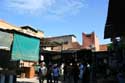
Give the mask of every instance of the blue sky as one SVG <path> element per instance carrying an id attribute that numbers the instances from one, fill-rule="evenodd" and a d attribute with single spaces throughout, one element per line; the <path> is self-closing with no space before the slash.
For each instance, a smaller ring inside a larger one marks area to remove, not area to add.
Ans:
<path id="1" fill-rule="evenodd" d="M 19 26 L 29 25 L 40 30 L 44 31 L 45 37 L 50 36 L 55 36 L 68 35 L 72 34 L 76 35 L 77 39 L 81 44 L 82 40 L 82 32 L 89 33 L 93 32 L 94 31 L 99 39 L 99 42 L 102 44 L 109 43 L 109 40 L 105 39 L 104 38 L 104 29 L 107 15 L 108 5 L 108 0 L 1 0 L 0 5 L 0 19 L 4 20 L 9 23 L 14 25 Z"/>

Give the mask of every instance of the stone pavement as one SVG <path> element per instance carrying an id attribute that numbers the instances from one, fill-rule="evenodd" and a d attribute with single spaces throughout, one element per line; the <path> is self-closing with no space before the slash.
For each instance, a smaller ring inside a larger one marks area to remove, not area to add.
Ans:
<path id="1" fill-rule="evenodd" d="M 39 83 L 38 78 L 36 77 L 32 78 L 17 78 L 17 83 Z"/>
<path id="2" fill-rule="evenodd" d="M 39 83 L 38 77 L 33 77 L 35 78 L 17 78 L 17 83 Z M 64 82 L 63 77 L 64 76 L 60 76 L 59 81 L 58 83 L 74 83 L 73 78 L 69 77 L 68 76 Z M 47 80 L 45 80 L 44 83 L 47 83 Z M 80 83 L 80 82 L 81 81 L 77 82 Z M 54 83 L 53 80 L 52 82 Z"/>
<path id="3" fill-rule="evenodd" d="M 17 78 L 17 83 L 39 83 L 38 77 L 33 77 L 35 78 Z M 47 80 L 45 80 L 44 83 L 47 83 Z M 60 80 L 58 83 L 62 83 Z"/>

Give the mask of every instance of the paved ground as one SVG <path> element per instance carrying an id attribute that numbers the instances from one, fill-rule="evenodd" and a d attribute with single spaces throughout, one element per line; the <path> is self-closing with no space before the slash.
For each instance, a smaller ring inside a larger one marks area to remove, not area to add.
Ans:
<path id="1" fill-rule="evenodd" d="M 17 78 L 17 83 L 39 83 L 38 78 L 36 77 L 32 78 Z M 47 83 L 47 80 L 45 80 L 44 83 Z M 64 83 L 60 81 L 59 81 L 58 83 Z"/>
<path id="2" fill-rule="evenodd" d="M 36 77 L 32 78 L 17 78 L 17 83 L 39 83 L 38 78 Z M 115 81 L 113 80 L 107 80 L 101 79 L 96 82 L 98 83 L 115 83 Z M 66 81 L 61 81 L 63 82 L 59 81 L 58 83 L 74 83 L 73 80 L 68 80 Z M 44 83 L 47 83 L 47 80 L 45 80 Z M 80 82 L 81 81 L 77 82 L 80 83 Z"/>
<path id="3" fill-rule="evenodd" d="M 17 78 L 17 83 L 39 83 L 38 78 L 36 77 L 32 78 Z M 46 83 L 46 82 L 45 81 L 45 83 Z"/>

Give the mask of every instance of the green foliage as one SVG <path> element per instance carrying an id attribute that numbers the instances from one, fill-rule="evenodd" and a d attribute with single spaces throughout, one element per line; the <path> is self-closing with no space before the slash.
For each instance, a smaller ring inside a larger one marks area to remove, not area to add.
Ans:
<path id="1" fill-rule="evenodd" d="M 125 43 L 122 43 L 120 41 L 117 47 L 119 49 L 125 49 Z M 114 50 L 114 48 L 113 43 L 109 43 L 111 44 L 108 44 L 108 50 Z"/>
<path id="2" fill-rule="evenodd" d="M 113 50 L 113 43 L 109 43 L 111 44 L 108 44 L 108 50 Z"/>

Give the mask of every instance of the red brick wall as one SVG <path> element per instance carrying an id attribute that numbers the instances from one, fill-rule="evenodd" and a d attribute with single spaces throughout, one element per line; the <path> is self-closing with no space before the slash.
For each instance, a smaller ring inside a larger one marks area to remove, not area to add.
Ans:
<path id="1" fill-rule="evenodd" d="M 100 51 L 107 51 L 108 50 L 108 46 L 106 45 L 100 45 Z"/>
<path id="2" fill-rule="evenodd" d="M 88 37 L 87 34 L 83 33 L 82 35 L 82 39 L 83 43 L 82 44 L 83 48 L 90 48 L 88 47 L 92 44 L 94 44 L 94 35 L 90 34 Z"/>
<path id="3" fill-rule="evenodd" d="M 29 78 L 33 78 L 35 75 L 35 71 L 34 67 L 29 67 L 25 68 L 26 70 L 25 69 L 26 73 L 26 77 Z"/>
<path id="4" fill-rule="evenodd" d="M 98 51 L 99 51 L 99 42 L 97 37 L 96 36 L 94 32 L 90 33 L 92 34 L 88 34 L 82 33 L 82 48 L 85 49 L 90 49 L 90 45 L 94 45 L 95 46 L 95 50 Z"/>

